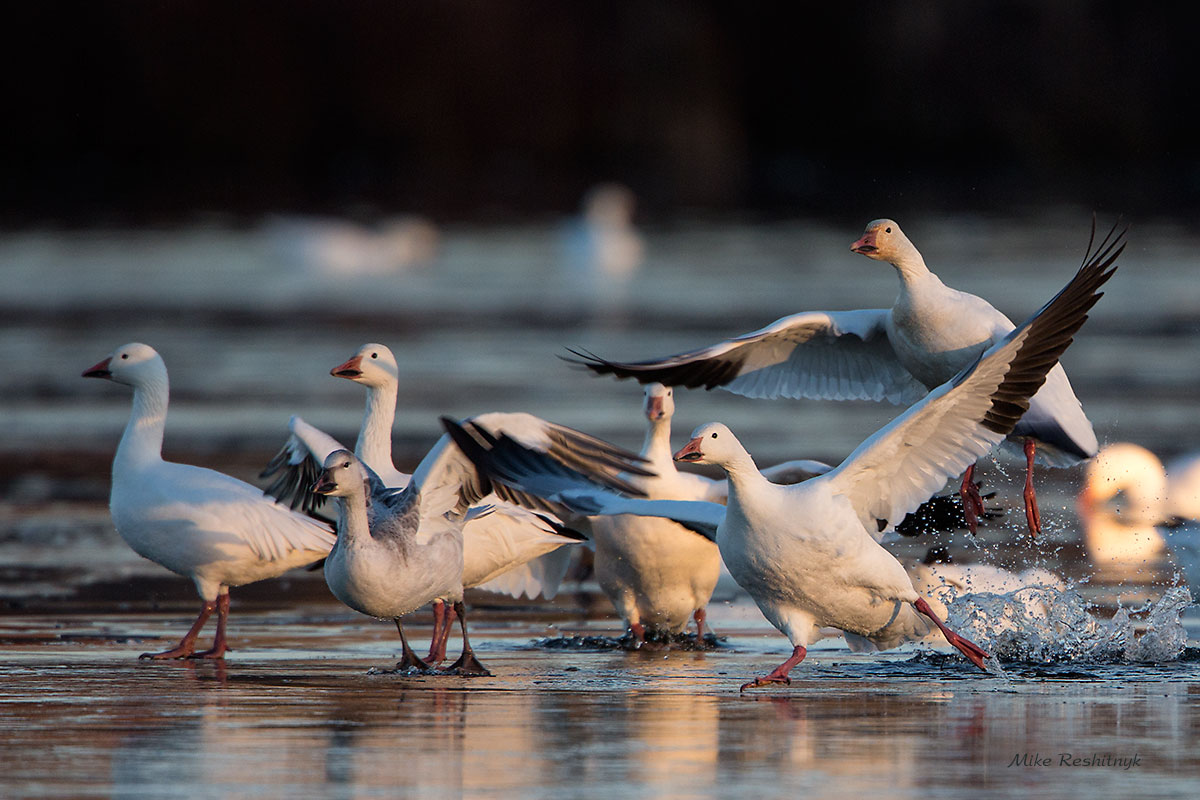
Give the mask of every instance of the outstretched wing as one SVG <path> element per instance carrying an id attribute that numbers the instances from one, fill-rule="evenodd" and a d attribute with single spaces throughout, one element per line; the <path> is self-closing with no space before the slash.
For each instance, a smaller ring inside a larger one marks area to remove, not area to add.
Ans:
<path id="1" fill-rule="evenodd" d="M 762 398 L 784 397 L 841 400 L 860 399 L 905 404 L 916 401 L 928 391 L 898 361 L 886 333 L 887 308 L 836 312 L 805 312 L 785 317 L 760 330 L 704 348 L 660 359 L 635 362 L 608 361 L 586 351 L 572 349 L 567 361 L 584 366 L 600 374 L 690 388 L 721 388 L 747 397 Z"/>
<path id="2" fill-rule="evenodd" d="M 326 496 L 312 493 L 312 487 L 320 474 L 326 457 L 336 450 L 345 449 L 338 441 L 294 415 L 290 418 L 288 426 L 290 434 L 283 447 L 272 459 L 260 474 L 260 478 L 273 480 L 263 493 L 279 503 L 313 516 L 325 504 Z"/>
<path id="3" fill-rule="evenodd" d="M 1030 397 L 1035 394 L 1101 295 L 1098 289 L 1115 271 L 1115 261 L 1124 248 L 1122 231 L 1110 244 L 1106 238 L 1097 255 L 1083 265 L 1065 288 L 1031 318 L 983 354 L 978 360 L 863 442 L 840 466 L 818 480 L 829 480 L 838 492 L 849 498 L 863 526 L 874 531 L 879 520 L 893 527 L 939 488 L 1009 435 L 1028 407 Z"/>

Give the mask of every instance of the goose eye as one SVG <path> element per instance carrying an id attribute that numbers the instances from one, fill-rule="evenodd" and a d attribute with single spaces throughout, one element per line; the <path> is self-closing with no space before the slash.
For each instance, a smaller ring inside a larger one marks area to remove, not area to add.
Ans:
<path id="1" fill-rule="evenodd" d="M 372 353 L 371 356 L 372 359 L 376 359 L 378 358 L 378 354 L 376 353 Z"/>
<path id="2" fill-rule="evenodd" d="M 886 229 L 885 227 L 885 233 L 889 233 L 889 235 L 892 231 L 891 227 L 887 227 Z"/>
<path id="3" fill-rule="evenodd" d="M 718 434 L 715 432 L 714 431 L 711 435 L 711 438 L 715 439 L 718 438 Z"/>
<path id="4" fill-rule="evenodd" d="M 129 356 L 126 352 L 121 355 L 121 359 L 126 360 L 130 357 Z"/>

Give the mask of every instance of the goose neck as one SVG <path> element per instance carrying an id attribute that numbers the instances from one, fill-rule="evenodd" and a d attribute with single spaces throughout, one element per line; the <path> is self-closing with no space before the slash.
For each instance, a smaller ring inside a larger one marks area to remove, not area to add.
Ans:
<path id="1" fill-rule="evenodd" d="M 396 386 L 368 387 L 365 411 L 354 454 L 376 472 L 394 469 L 392 458 L 392 431 L 397 400 L 396 401 Z"/>

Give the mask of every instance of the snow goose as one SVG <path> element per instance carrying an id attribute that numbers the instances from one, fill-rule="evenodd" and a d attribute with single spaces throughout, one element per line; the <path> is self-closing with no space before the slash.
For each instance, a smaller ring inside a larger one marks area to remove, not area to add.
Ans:
<path id="1" fill-rule="evenodd" d="M 634 515 L 604 515 L 590 519 L 590 530 L 596 553 L 595 570 L 598 583 L 633 634 L 635 643 L 640 644 L 648 635 L 681 634 L 690 618 L 695 619 L 698 641 L 703 639 L 707 604 L 719 579 L 721 564 L 719 552 L 714 542 L 666 518 Z M 671 423 L 675 408 L 672 388 L 650 382 L 643 390 L 643 411 L 648 424 L 640 454 L 653 475 L 629 475 L 624 478 L 649 499 L 724 502 L 728 491 L 727 481 L 678 470 L 672 458 Z M 817 461 L 796 459 L 763 471 L 772 480 L 783 483 L 797 482 L 829 470 L 830 466 Z"/>
<path id="2" fill-rule="evenodd" d="M 226 625 L 229 609 L 229 588 L 279 576 L 290 569 L 316 562 L 328 553 L 335 539 L 328 525 L 279 506 L 253 486 L 214 470 L 162 460 L 162 446 L 169 393 L 167 368 L 157 351 L 142 343 L 124 345 L 82 374 L 86 377 L 106 379 L 133 387 L 133 410 L 117 449 L 112 469 L 111 514 L 118 533 L 140 555 L 192 580 L 203 602 L 198 618 L 177 646 L 164 652 L 142 654 L 142 658 L 159 659 L 196 658 L 221 659 L 227 650 Z M 217 628 L 211 649 L 196 653 L 194 642 L 214 610 L 217 614 Z"/>
<path id="3" fill-rule="evenodd" d="M 590 497 L 572 491 L 571 476 L 544 469 L 530 457 L 510 458 L 497 446 L 476 459 L 493 479 L 543 490 L 593 513 L 652 513 L 712 531 L 725 563 L 736 581 L 751 595 L 766 618 L 792 641 L 793 655 L 769 674 L 743 685 L 742 689 L 789 680 L 788 672 L 806 656 L 806 646 L 828 628 L 842 630 L 851 646 L 887 648 L 922 637 L 930 630 L 922 615 L 971 661 L 982 668 L 987 654 L 980 647 L 949 630 L 913 586 L 901 563 L 877 543 L 881 532 L 896 524 L 944 482 L 1008 437 L 1100 295 L 1098 288 L 1112 275 L 1109 263 L 1085 263 L 1069 284 L 1033 317 L 986 351 L 981 357 L 862 443 L 841 465 L 823 475 L 786 487 L 769 482 L 731 431 L 720 423 L 703 424 L 674 456 L 675 460 L 719 465 L 729 477 L 728 507 L 709 503 L 636 500 L 599 492 Z"/>
<path id="4" fill-rule="evenodd" d="M 548 514 L 531 511 L 491 496 L 480 498 L 480 505 L 491 506 L 491 513 L 470 517 L 463 529 L 463 586 L 520 596 L 553 598 L 567 569 L 569 551 L 559 549 L 582 541 L 584 537 Z M 354 453 L 387 487 L 404 488 L 413 477 L 394 467 L 391 436 L 397 401 L 399 369 L 393 352 L 383 344 L 367 343 L 345 362 L 329 370 L 331 375 L 356 382 L 367 388 L 366 406 Z M 308 510 L 314 507 L 321 497 L 309 491 L 318 469 L 332 451 L 342 448 L 342 444 L 295 416 L 289 423 L 290 437 L 279 454 L 264 471 L 261 477 L 276 477 L 266 493 Z M 431 645 L 427 660 L 437 663 L 443 657 L 450 626 L 449 608 L 437 601 L 433 607 L 435 619 L 434 632 L 440 636 Z"/>
<path id="5" fill-rule="evenodd" d="M 463 651 L 449 671 L 463 675 L 489 675 L 470 648 L 462 599 L 463 550 L 461 530 L 468 511 L 461 474 L 456 474 L 452 463 L 444 462 L 426 471 L 425 480 L 411 480 L 405 489 L 390 491 L 348 450 L 336 450 L 328 456 L 313 492 L 338 499 L 337 540 L 325 561 L 324 574 L 329 588 L 338 599 L 361 614 L 394 620 L 401 640 L 402 656 L 397 669 L 431 670 L 430 664 L 418 657 L 407 643 L 400 617 L 430 602 L 452 603 L 462 628 Z M 368 491 L 375 502 L 368 505 Z"/>
<path id="6" fill-rule="evenodd" d="M 1156 455 L 1142 446 L 1127 442 L 1107 444 L 1089 465 L 1077 504 L 1085 542 L 1090 558 L 1101 568 L 1139 569 L 1163 554 L 1164 546 L 1169 549 L 1193 588 L 1200 587 L 1200 511 L 1195 502 L 1200 492 L 1200 459 L 1192 457 L 1173 462 L 1168 472 Z"/>
<path id="7" fill-rule="evenodd" d="M 850 250 L 893 265 L 900 279 L 900 292 L 892 308 L 834 312 L 804 312 L 783 318 L 762 329 L 709 347 L 659 359 L 637 362 L 614 362 L 574 349 L 571 360 L 599 373 L 689 387 L 719 387 L 751 397 L 787 397 L 843 400 L 862 399 L 909 404 L 946 381 L 1013 330 L 1010 320 L 981 298 L 947 287 L 927 267 L 920 253 L 893 220 L 873 220 Z M 1010 437 L 1010 445 L 1021 447 L 1026 459 L 1025 503 L 1028 526 L 1034 536 L 1041 530 L 1032 477 L 1035 454 L 1050 466 L 1069 466 L 1096 455 L 1096 437 L 1061 366 L 1056 364 Z M 1104 268 L 1114 264 L 1124 248 L 1124 232 L 1111 231 L 1093 253 L 1094 225 L 1084 264 Z M 982 511 L 982 502 L 973 484 L 974 464 L 967 465 L 961 489 L 970 529 L 975 531 L 975 516 Z"/>
<path id="8" fill-rule="evenodd" d="M 363 613 L 396 619 L 405 651 L 400 666 L 430 667 L 408 649 L 398 617 L 429 601 L 435 603 L 434 662 L 441 660 L 454 615 L 436 611 L 450 604 L 464 626 L 464 656 L 451 669 L 470 675 L 478 664 L 468 654 L 461 592 L 471 567 L 464 565 L 462 530 L 467 524 L 494 514 L 493 506 L 479 506 L 480 499 L 494 494 L 507 503 L 567 515 L 560 503 L 493 483 L 487 475 L 481 474 L 449 435 L 444 435 L 422 460 L 408 485 L 402 490 L 385 488 L 375 475 L 343 449 L 329 455 L 315 492 L 340 497 L 338 526 L 339 540 L 326 563 L 327 581 L 336 596 Z M 524 413 L 490 413 L 471 418 L 488 428 L 503 432 L 551 463 L 610 490 L 638 493 L 622 476 L 648 474 L 640 457 L 579 432 Z M 390 586 L 409 569 L 404 542 L 425 545 L 438 535 L 438 551 L 429 550 L 425 570 L 412 586 Z M 353 545 L 339 551 L 345 525 L 354 525 Z M 534 546 L 525 535 L 515 549 L 522 551 Z M 541 548 L 559 547 L 561 534 Z M 452 530 L 453 546 L 441 533 Z M 354 480 L 338 480 L 337 469 Z"/>

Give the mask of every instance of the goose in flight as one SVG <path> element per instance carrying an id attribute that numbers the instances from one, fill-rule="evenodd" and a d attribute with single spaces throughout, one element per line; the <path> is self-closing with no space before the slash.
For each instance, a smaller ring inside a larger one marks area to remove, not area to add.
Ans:
<path id="1" fill-rule="evenodd" d="M 982 298 L 947 287 L 928 269 L 919 251 L 891 219 L 872 221 L 850 250 L 894 266 L 900 281 L 900 293 L 891 309 L 804 312 L 785 317 L 759 330 L 714 345 L 660 359 L 632 362 L 611 361 L 577 349 L 566 360 L 583 365 L 600 374 L 687 387 L 721 388 L 753 398 L 863 399 L 908 405 L 951 378 L 1010 333 L 1015 326 Z M 1025 504 L 1028 528 L 1035 537 L 1041 526 L 1032 479 L 1034 456 L 1052 466 L 1069 466 L 1096 455 L 1097 438 L 1060 364 L 1054 366 L 1006 441 L 1023 452 L 1026 460 Z M 1083 266 L 1107 270 L 1123 252 L 1125 231 L 1112 230 L 1094 250 L 1094 224 Z M 966 466 L 960 491 L 971 531 L 984 506 L 973 481 L 974 463 Z"/>

